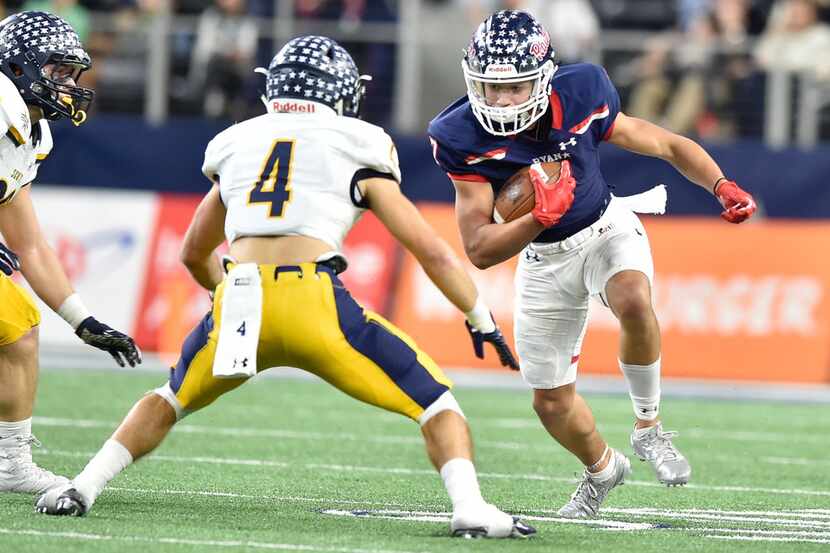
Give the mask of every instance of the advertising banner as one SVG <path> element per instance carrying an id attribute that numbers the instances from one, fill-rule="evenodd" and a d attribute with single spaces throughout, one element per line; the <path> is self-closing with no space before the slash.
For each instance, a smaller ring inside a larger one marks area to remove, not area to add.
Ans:
<path id="1" fill-rule="evenodd" d="M 78 291 L 93 315 L 101 321 L 125 332 L 131 332 L 133 320 L 138 309 L 138 292 L 144 279 L 144 265 L 155 216 L 155 194 L 147 192 L 125 192 L 33 185 L 31 195 L 36 213 L 46 238 L 57 254 L 74 288 Z M 40 338 L 43 343 L 59 345 L 76 345 L 81 343 L 71 328 L 33 293 L 33 297 L 37 299 L 42 318 Z M 14 277 L 21 281 L 21 274 Z"/>
<path id="2" fill-rule="evenodd" d="M 823 252 L 830 251 L 830 223 L 764 221 L 737 226 L 715 219 L 669 218 L 652 217 L 645 221 L 652 247 L 656 271 L 654 293 L 655 308 L 663 333 L 663 374 L 674 377 L 811 382 L 830 382 L 830 264 Z M 404 257 L 392 318 L 443 366 L 498 368 L 498 359 L 491 353 L 484 362 L 475 358 L 464 328 L 462 316 L 435 288 L 411 256 Z M 581 354 L 579 370 L 584 373 L 618 374 L 618 323 L 609 310 L 592 301 L 590 324 Z M 515 259 L 483 271 L 467 266 L 508 339 L 512 345 L 513 276 Z M 466 261 L 451 206 L 429 203 L 420 207 L 430 222 Z"/>

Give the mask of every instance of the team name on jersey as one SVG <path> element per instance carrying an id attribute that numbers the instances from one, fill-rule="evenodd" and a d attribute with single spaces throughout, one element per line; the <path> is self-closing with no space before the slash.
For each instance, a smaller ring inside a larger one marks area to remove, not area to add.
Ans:
<path id="1" fill-rule="evenodd" d="M 570 153 L 566 152 L 565 153 L 545 154 L 538 157 L 532 158 L 532 164 L 540 163 L 561 162 L 562 160 L 569 159 L 572 157 Z"/>

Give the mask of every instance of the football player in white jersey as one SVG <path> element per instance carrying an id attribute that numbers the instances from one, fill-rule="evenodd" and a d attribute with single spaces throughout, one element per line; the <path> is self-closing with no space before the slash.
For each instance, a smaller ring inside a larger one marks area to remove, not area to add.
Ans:
<path id="1" fill-rule="evenodd" d="M 440 473 L 453 504 L 451 531 L 456 536 L 527 537 L 536 531 L 485 501 L 480 494 L 467 424 L 444 373 L 408 336 L 378 315 L 357 304 L 337 276 L 348 264 L 340 249 L 346 235 L 365 210 L 369 208 L 417 259 L 430 277 L 452 303 L 465 313 L 477 355 L 487 341 L 494 345 L 503 363 L 515 369 L 517 364 L 472 281 L 449 246 L 438 237 L 399 188 L 401 177 L 394 143 L 382 129 L 356 118 L 364 86 L 351 56 L 333 40 L 310 35 L 291 40 L 265 69 L 267 114 L 239 123 L 217 135 L 208 145 L 202 172 L 215 184 L 199 206 L 185 238 L 181 259 L 202 287 L 215 292 L 213 309 L 188 337 L 168 383 L 139 401 L 109 440 L 71 484 L 42 495 L 37 502 L 38 512 L 61 515 L 84 515 L 110 480 L 135 460 L 156 448 L 178 419 L 205 406 L 267 367 L 289 365 L 312 372 L 358 400 L 408 416 L 420 425 L 429 458 Z M 227 238 L 232 258 L 221 265 L 213 251 Z"/>
<path id="2" fill-rule="evenodd" d="M 28 293 L 9 277 L 18 270 L 38 296 L 69 323 L 84 342 L 112 354 L 120 366 L 138 364 L 142 358 L 132 339 L 93 318 L 73 289 L 56 255 L 44 238 L 33 209 L 28 185 L 34 180 L 39 164 L 52 149 L 52 140 L 47 120 L 69 117 L 76 125 L 84 122 L 94 92 L 76 85 L 80 75 L 91 63 L 72 26 L 53 14 L 29 11 L 13 15 L 0 22 L 0 137 L 0 230 L 6 245 L 0 243 L 0 331 L 0 491 L 39 493 L 51 487 L 67 482 L 66 478 L 42 469 L 33 463 L 30 447 L 38 443 L 30 431 L 38 374 L 38 335 L 39 313 Z"/>

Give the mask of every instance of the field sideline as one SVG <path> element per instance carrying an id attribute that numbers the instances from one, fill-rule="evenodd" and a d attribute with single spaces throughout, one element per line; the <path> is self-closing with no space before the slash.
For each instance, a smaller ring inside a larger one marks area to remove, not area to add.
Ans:
<path id="1" fill-rule="evenodd" d="M 467 541 L 448 538 L 449 504 L 439 478 L 427 461 L 416 424 L 401 417 L 363 406 L 317 380 L 259 378 L 182 422 L 155 455 L 138 463 L 114 480 L 86 519 L 57 519 L 34 514 L 29 495 L 0 494 L 0 551 L 259 551 L 268 550 L 355 553 L 409 553 L 455 551 L 674 551 L 826 551 L 830 542 L 830 461 L 826 456 L 830 424 L 827 405 L 779 402 L 730 401 L 665 397 L 663 414 L 667 429 L 681 431 L 676 442 L 693 462 L 693 483 L 686 488 L 658 487 L 648 468 L 635 459 L 631 481 L 611 494 L 600 519 L 577 523 L 557 519 L 555 513 L 574 489 L 579 465 L 545 434 L 531 410 L 528 391 L 460 388 L 455 392 L 474 430 L 482 489 L 486 497 L 512 513 L 521 514 L 539 529 L 539 537 L 528 541 Z M 34 427 L 44 446 L 35 452 L 37 462 L 60 473 L 75 475 L 106 438 L 136 399 L 165 378 L 145 372 L 46 370 L 42 374 Z M 588 397 L 608 441 L 629 454 L 630 403 L 625 396 L 593 394 Z"/>

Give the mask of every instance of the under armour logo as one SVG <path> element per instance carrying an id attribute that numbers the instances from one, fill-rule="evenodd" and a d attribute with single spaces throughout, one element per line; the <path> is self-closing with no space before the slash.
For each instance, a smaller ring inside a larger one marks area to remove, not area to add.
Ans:
<path id="1" fill-rule="evenodd" d="M 525 259 L 529 262 L 539 262 L 541 261 L 541 257 L 535 251 L 528 249 L 526 249 L 524 253 L 525 253 Z"/>
<path id="2" fill-rule="evenodd" d="M 560 142 L 559 145 L 561 151 L 565 151 L 568 145 L 572 146 L 576 146 L 577 141 L 575 137 L 571 137 L 568 141 L 564 142 Z"/>

